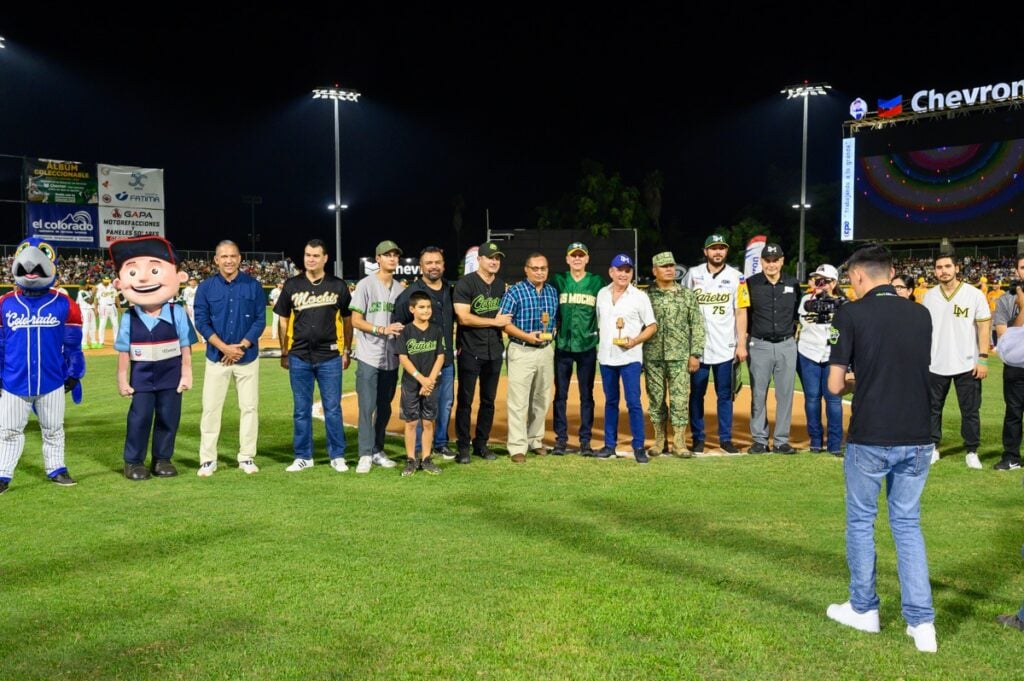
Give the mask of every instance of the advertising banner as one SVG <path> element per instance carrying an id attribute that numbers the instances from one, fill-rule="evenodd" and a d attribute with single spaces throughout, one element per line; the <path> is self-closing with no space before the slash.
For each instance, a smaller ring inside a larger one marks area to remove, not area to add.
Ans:
<path id="1" fill-rule="evenodd" d="M 45 240 L 55 246 L 71 246 L 83 248 L 98 248 L 98 207 L 93 205 L 52 204 L 30 203 L 27 206 L 27 232 L 29 236 L 35 236 Z"/>
<path id="2" fill-rule="evenodd" d="M 111 242 L 125 238 L 150 235 L 165 236 L 164 221 L 164 211 L 131 208 L 109 207 L 100 205 L 98 209 L 100 226 L 98 244 L 99 248 L 107 248 Z"/>
<path id="3" fill-rule="evenodd" d="M 851 137 L 843 140 L 842 153 L 841 182 L 841 241 L 852 241 L 854 237 L 855 176 L 856 170 L 856 145 L 855 138 Z"/>
<path id="4" fill-rule="evenodd" d="M 97 180 L 95 164 L 86 164 L 78 162 L 47 159 L 26 159 L 24 165 L 24 176 L 26 184 L 26 198 L 29 203 L 97 204 Z"/>
<path id="5" fill-rule="evenodd" d="M 163 210 L 165 206 L 163 169 L 158 169 L 98 164 L 97 169 L 99 184 L 99 204 L 109 206 Z"/>
<path id="6" fill-rule="evenodd" d="M 750 239 L 746 245 L 744 263 L 744 277 L 748 279 L 761 271 L 761 255 L 767 243 L 767 237 L 763 235 L 756 235 Z"/>

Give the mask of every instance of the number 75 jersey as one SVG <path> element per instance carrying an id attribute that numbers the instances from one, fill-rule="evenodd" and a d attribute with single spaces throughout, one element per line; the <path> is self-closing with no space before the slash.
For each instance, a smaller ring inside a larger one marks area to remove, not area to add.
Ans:
<path id="1" fill-rule="evenodd" d="M 749 306 L 749 298 L 740 272 L 732 266 L 726 265 L 716 274 L 711 274 L 706 263 L 690 268 L 684 277 L 682 284 L 695 292 L 697 301 L 705 323 L 705 347 L 702 362 L 706 364 L 717 364 L 730 361 L 734 358 L 737 340 L 735 310 Z"/>

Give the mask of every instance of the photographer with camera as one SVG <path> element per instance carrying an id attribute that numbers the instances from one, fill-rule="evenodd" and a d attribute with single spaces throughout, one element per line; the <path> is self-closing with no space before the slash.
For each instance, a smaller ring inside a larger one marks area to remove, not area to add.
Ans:
<path id="1" fill-rule="evenodd" d="M 993 320 L 1003 362 L 1003 392 L 1005 407 L 1002 438 L 1003 452 L 1001 459 L 995 466 L 995 470 L 1015 470 L 1021 467 L 1020 449 L 1022 438 L 1022 414 L 1024 414 L 1024 364 L 1015 360 L 1010 336 L 1003 340 L 1008 328 L 1024 326 L 1024 255 L 1018 255 L 1015 270 L 1015 279 L 1009 283 L 1007 290 L 997 301 Z"/>
<path id="2" fill-rule="evenodd" d="M 803 387 L 807 428 L 810 439 L 810 452 L 815 453 L 827 451 L 834 456 L 842 456 L 843 421 L 842 398 L 829 392 L 827 388 L 829 369 L 830 346 L 828 341 L 832 319 L 837 309 L 848 301 L 838 286 L 838 271 L 831 265 L 822 263 L 811 276 L 810 292 L 803 297 L 800 304 L 801 313 L 797 349 L 797 371 Z M 821 404 L 823 397 L 825 402 L 828 432 L 825 440 L 821 414 Z"/>

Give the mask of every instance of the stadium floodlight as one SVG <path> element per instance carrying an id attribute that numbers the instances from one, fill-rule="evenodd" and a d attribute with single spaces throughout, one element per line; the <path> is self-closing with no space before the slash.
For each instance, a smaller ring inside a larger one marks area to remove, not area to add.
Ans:
<path id="1" fill-rule="evenodd" d="M 802 166 L 801 171 L 801 192 L 800 203 L 792 206 L 800 212 L 798 261 L 797 265 L 797 279 L 802 282 L 806 280 L 805 244 L 805 224 L 806 212 L 811 206 L 807 203 L 806 190 L 806 179 L 808 132 L 808 100 L 810 96 L 826 95 L 831 86 L 826 83 L 816 83 L 812 84 L 806 82 L 780 90 L 781 94 L 786 94 L 788 99 L 803 98 Z"/>
<path id="2" fill-rule="evenodd" d="M 328 203 L 327 209 L 330 211 L 335 211 L 337 206 L 333 203 L 329 204 Z M 343 211 L 348 209 L 348 204 L 341 204 L 339 208 Z"/>
<path id="3" fill-rule="evenodd" d="M 2 36 L 0 36 L 0 49 L 5 49 L 6 47 L 5 42 L 5 38 Z"/>
<path id="4" fill-rule="evenodd" d="M 335 134 L 335 200 L 330 209 L 335 212 L 336 245 L 334 271 L 336 276 L 343 279 L 343 272 L 341 238 L 341 211 L 347 208 L 347 205 L 341 203 L 340 147 L 339 101 L 358 102 L 362 93 L 349 89 L 343 89 L 336 86 L 313 89 L 313 99 L 328 99 L 333 101 Z"/>

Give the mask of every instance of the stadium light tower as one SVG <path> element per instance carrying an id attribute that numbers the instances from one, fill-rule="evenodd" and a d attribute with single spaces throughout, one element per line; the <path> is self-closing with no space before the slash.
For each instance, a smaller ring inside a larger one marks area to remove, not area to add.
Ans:
<path id="1" fill-rule="evenodd" d="M 806 281 L 807 271 L 805 259 L 805 222 L 806 212 L 811 206 L 807 203 L 806 188 L 807 155 L 808 135 L 808 100 L 810 96 L 826 95 L 831 86 L 826 83 L 820 83 L 810 84 L 806 82 L 780 90 L 787 95 L 787 99 L 803 98 L 802 166 L 801 175 L 801 192 L 800 203 L 792 206 L 800 212 L 799 237 L 799 245 L 797 269 L 797 278 L 802 283 Z"/>
<path id="2" fill-rule="evenodd" d="M 343 279 L 342 251 L 341 242 L 341 212 L 344 208 L 341 199 L 340 153 L 339 101 L 359 102 L 360 93 L 350 89 L 341 89 L 336 85 L 332 87 L 328 87 L 313 89 L 313 99 L 328 99 L 333 100 L 335 134 L 334 138 L 335 150 L 335 199 L 334 204 L 336 240 L 335 262 L 334 271 L 336 276 Z"/>

